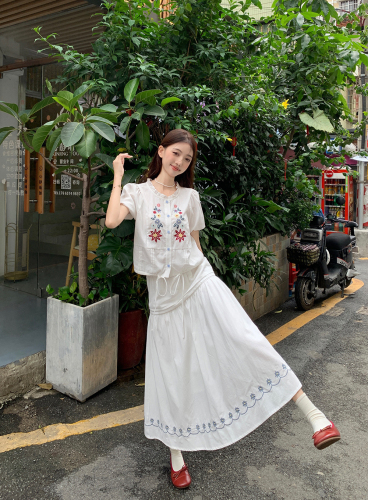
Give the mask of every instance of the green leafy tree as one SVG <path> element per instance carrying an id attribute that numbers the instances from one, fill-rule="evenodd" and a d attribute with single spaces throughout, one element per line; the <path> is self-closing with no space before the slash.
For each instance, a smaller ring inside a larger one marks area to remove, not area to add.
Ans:
<path id="1" fill-rule="evenodd" d="M 101 217 L 101 213 L 93 208 L 98 201 L 99 196 L 93 197 L 91 191 L 101 168 L 105 166 L 112 169 L 112 158 L 98 152 L 98 142 L 104 140 L 110 143 L 115 143 L 117 127 L 121 133 L 127 133 L 126 143 L 129 143 L 129 130 L 141 147 L 145 148 L 149 140 L 149 132 L 143 116 L 160 116 L 164 113 L 162 107 L 152 104 L 152 97 L 162 91 L 155 89 L 137 93 L 139 82 L 136 78 L 127 83 L 124 89 L 124 98 L 119 107 L 115 104 L 105 104 L 94 107 L 88 106 L 88 94 L 94 85 L 93 81 L 85 83 L 73 92 L 62 90 L 55 95 L 51 95 L 35 105 L 31 110 L 19 111 L 15 104 L 0 102 L 0 111 L 7 113 L 17 120 L 17 127 L 7 127 L 0 129 L 0 145 L 11 132 L 16 131 L 25 148 L 30 151 L 39 152 L 44 144 L 49 152 L 48 157 L 41 153 L 45 160 L 54 170 L 54 175 L 68 169 L 68 165 L 55 169 L 52 160 L 56 149 L 61 143 L 66 147 L 76 150 L 83 160 L 75 166 L 79 169 L 77 174 L 64 172 L 74 179 L 82 182 L 82 208 L 80 219 L 78 276 L 79 300 L 81 306 L 95 299 L 95 294 L 90 289 L 88 281 L 88 262 L 87 258 L 88 246 L 89 220 L 91 216 Z M 106 271 L 115 274 L 129 267 L 132 261 L 132 244 L 125 242 L 119 245 L 114 241 L 109 245 L 109 240 L 105 240 L 101 245 L 109 254 L 103 263 Z M 38 111 L 55 102 L 61 106 L 61 111 L 57 118 L 35 129 L 29 129 L 26 124 L 31 123 Z M 62 288 L 58 298 L 69 301 L 75 300 L 76 286 L 73 282 L 71 291 L 68 286 Z M 99 294 L 102 299 L 108 294 L 108 289 Z M 85 107 L 78 102 L 85 98 Z M 120 263 L 116 264 L 118 256 Z"/>
<path id="2" fill-rule="evenodd" d="M 269 285 L 273 267 L 268 257 L 256 242 L 265 234 L 273 230 L 286 234 L 296 226 L 305 226 L 313 209 L 312 198 L 315 188 L 306 175 L 314 172 L 311 165 L 319 159 L 328 162 L 323 154 L 332 127 L 337 136 L 336 143 L 350 142 L 354 138 L 341 128 L 340 120 L 350 115 L 340 90 L 354 82 L 356 65 L 366 57 L 354 26 L 344 28 L 331 22 L 338 14 L 325 0 L 277 2 L 272 18 L 267 20 L 270 26 L 269 33 L 263 33 L 246 12 L 252 2 L 230 1 L 230 8 L 223 7 L 219 0 L 173 1 L 167 18 L 156 21 L 160 14 L 159 3 L 139 2 L 104 2 L 105 12 L 98 23 L 105 31 L 96 39 L 91 54 L 80 54 L 71 47 L 52 45 L 52 36 L 42 38 L 64 62 L 64 73 L 60 79 L 74 89 L 82 79 L 93 80 L 92 94 L 103 103 L 115 102 L 118 106 L 123 101 L 125 85 L 133 78 L 139 80 L 139 93 L 159 86 L 163 91 L 160 95 L 162 113 L 153 117 L 141 117 L 140 132 L 133 128 L 139 107 L 120 124 L 122 135 L 119 146 L 128 150 L 134 158 L 123 182 L 134 181 L 148 164 L 152 151 L 170 129 L 178 127 L 190 130 L 198 141 L 198 159 L 195 184 L 202 197 L 207 227 L 202 233 L 202 245 L 219 276 L 230 286 L 241 287 L 244 279 L 253 278 L 263 286 Z M 105 208 L 110 194 L 112 173 L 105 169 L 103 178 L 97 179 L 94 186 L 101 207 Z M 291 145 L 295 146 L 295 159 L 288 162 L 285 175 L 284 156 Z M 101 152 L 112 157 L 114 149 L 104 140 Z M 157 106 L 157 94 L 153 94 L 150 106 Z M 318 144 L 312 151 L 307 144 L 312 141 Z"/>

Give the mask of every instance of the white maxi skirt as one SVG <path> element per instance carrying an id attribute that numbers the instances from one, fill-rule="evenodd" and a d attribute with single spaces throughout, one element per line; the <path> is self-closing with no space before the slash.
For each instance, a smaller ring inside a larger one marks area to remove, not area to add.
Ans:
<path id="1" fill-rule="evenodd" d="M 301 387 L 300 381 L 251 320 L 228 287 L 215 275 L 209 263 L 205 257 L 200 266 L 188 273 L 165 279 L 147 276 L 151 312 L 148 324 L 146 358 L 144 413 L 144 430 L 146 438 L 159 440 L 171 448 L 186 451 L 221 449 L 239 440 L 251 432 L 289 401 Z"/>

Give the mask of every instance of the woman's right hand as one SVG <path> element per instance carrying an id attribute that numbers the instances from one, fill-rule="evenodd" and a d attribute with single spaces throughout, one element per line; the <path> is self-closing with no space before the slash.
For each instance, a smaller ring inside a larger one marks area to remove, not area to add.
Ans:
<path id="1" fill-rule="evenodd" d="M 114 173 L 115 177 L 119 177 L 122 178 L 124 174 L 124 163 L 126 158 L 132 158 L 132 156 L 127 153 L 122 153 L 117 156 L 113 162 Z"/>

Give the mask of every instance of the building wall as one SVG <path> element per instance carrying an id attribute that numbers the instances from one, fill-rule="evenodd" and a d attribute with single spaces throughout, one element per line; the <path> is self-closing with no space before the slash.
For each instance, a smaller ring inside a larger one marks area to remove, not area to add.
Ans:
<path id="1" fill-rule="evenodd" d="M 17 214 L 17 196 L 7 196 L 6 192 L 9 185 L 9 179 L 7 173 L 9 176 L 10 160 L 1 144 L 0 149 L 0 243 L 0 276 L 4 275 L 5 241 L 5 224 L 11 222 L 16 222 Z M 0 79 L 0 101 L 15 103 L 19 103 L 19 78 L 22 73 L 22 70 L 3 72 L 3 78 Z M 20 58 L 20 45 L 9 38 L 0 36 L 0 66 L 7 63 L 7 58 Z M 0 112 L 0 128 L 8 126 L 16 125 L 17 121 L 8 114 Z M 12 134 L 13 137 L 8 136 L 9 139 L 16 140 L 16 134 Z"/>
<path id="2" fill-rule="evenodd" d="M 253 280 L 247 282 L 243 288 L 246 292 L 242 297 L 238 292 L 234 292 L 236 297 L 251 319 L 254 320 L 274 310 L 284 303 L 289 297 L 289 262 L 287 261 L 286 250 L 290 243 L 289 237 L 284 237 L 277 233 L 266 237 L 261 240 L 267 248 L 275 254 L 276 260 L 274 264 L 276 269 L 272 281 L 271 290 L 267 296 L 266 290 L 255 284 Z"/>

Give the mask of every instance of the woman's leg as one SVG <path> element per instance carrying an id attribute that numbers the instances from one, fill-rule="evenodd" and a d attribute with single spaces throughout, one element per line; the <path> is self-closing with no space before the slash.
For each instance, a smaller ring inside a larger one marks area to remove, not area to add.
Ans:
<path id="1" fill-rule="evenodd" d="M 318 431 L 325 428 L 330 425 L 330 422 L 322 412 L 317 408 L 315 406 L 301 389 L 294 395 L 293 400 L 312 426 L 314 432 Z"/>
<path id="2" fill-rule="evenodd" d="M 332 444 L 340 439 L 340 434 L 336 427 L 326 417 L 309 399 L 304 392 L 300 389 L 292 399 L 312 426 L 314 434 L 313 433 L 314 445 L 319 449 L 323 449 Z"/>
<path id="3" fill-rule="evenodd" d="M 172 449 L 170 447 L 171 461 L 171 480 L 173 484 L 176 488 L 183 489 L 189 487 L 191 483 L 191 478 L 188 470 L 186 464 L 185 464 L 180 450 Z"/>
<path id="4" fill-rule="evenodd" d="M 184 460 L 182 454 L 180 450 L 172 449 L 170 447 L 171 461 L 172 467 L 174 471 L 179 471 L 184 465 Z"/>

